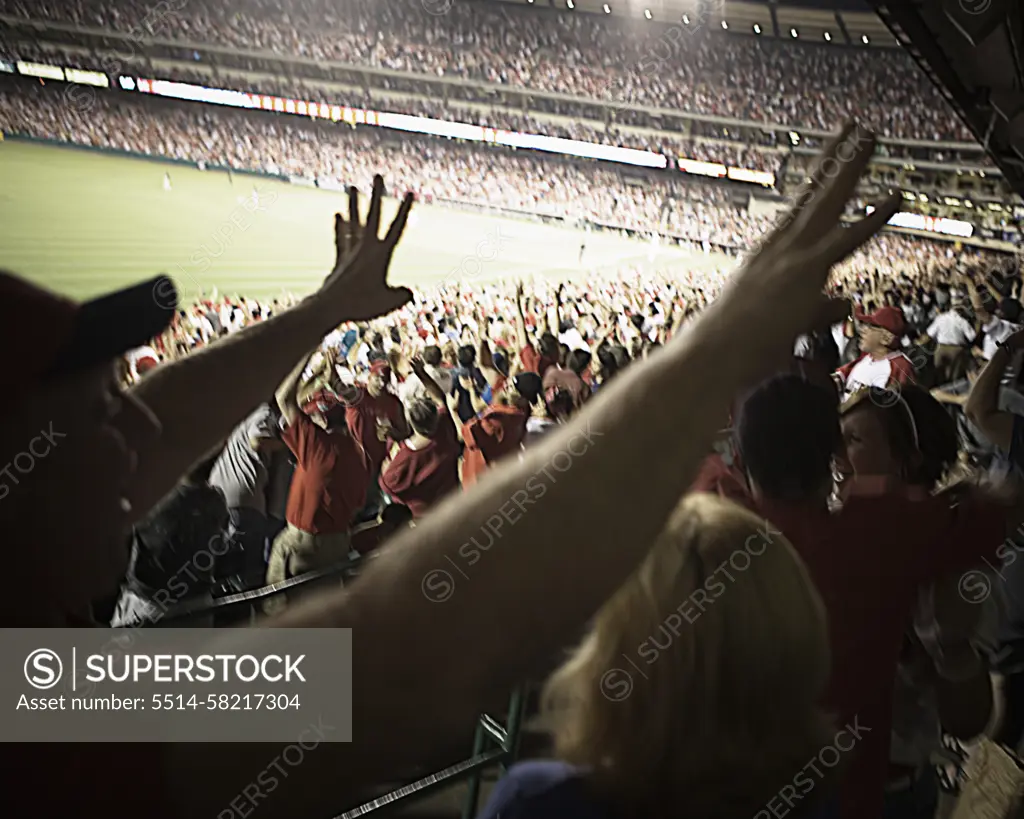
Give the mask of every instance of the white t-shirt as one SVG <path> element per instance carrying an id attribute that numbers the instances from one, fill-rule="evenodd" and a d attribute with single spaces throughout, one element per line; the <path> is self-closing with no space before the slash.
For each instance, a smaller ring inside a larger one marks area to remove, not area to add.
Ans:
<path id="1" fill-rule="evenodd" d="M 585 350 L 589 352 L 589 347 L 578 330 L 574 327 L 559 335 L 559 342 L 568 346 L 570 351 L 577 350 Z"/>
<path id="2" fill-rule="evenodd" d="M 403 405 L 408 406 L 416 398 L 429 397 L 419 377 L 414 373 L 405 379 L 398 387 L 398 397 Z M 454 385 L 454 377 L 450 370 L 426 365 L 427 372 L 434 380 L 446 395 L 450 395 Z"/>
<path id="3" fill-rule="evenodd" d="M 854 365 L 847 378 L 844 399 L 857 390 L 867 387 L 873 387 L 884 388 L 888 386 L 892 374 L 891 355 L 877 361 L 869 355 L 864 357 Z"/>
<path id="4" fill-rule="evenodd" d="M 927 331 L 928 336 L 941 345 L 959 346 L 963 347 L 973 342 L 976 336 L 976 329 L 954 309 L 940 314 L 933 320 Z"/>
<path id="5" fill-rule="evenodd" d="M 1019 330 L 1020 326 L 994 316 L 989 323 L 983 325 L 984 338 L 982 348 L 983 357 L 987 362 L 993 358 L 998 348 L 998 344 L 1004 341 L 1011 335 Z"/>

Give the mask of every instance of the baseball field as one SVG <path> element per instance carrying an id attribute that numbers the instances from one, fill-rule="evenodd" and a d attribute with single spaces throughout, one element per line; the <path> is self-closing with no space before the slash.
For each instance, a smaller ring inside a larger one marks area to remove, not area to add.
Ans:
<path id="1" fill-rule="evenodd" d="M 333 263 L 333 212 L 348 212 L 346 195 L 248 175 L 202 170 L 190 166 L 9 139 L 0 143 L 0 266 L 79 300 L 165 272 L 176 280 L 183 300 L 191 301 L 216 288 L 221 293 L 273 298 L 284 290 L 300 296 L 316 288 Z M 627 268 L 672 273 L 723 264 L 725 257 L 669 248 L 607 231 L 585 235 L 582 230 L 420 203 L 414 208 L 408 229 L 394 257 L 391 280 L 423 289 L 445 280 L 466 286 L 510 278 L 576 279 L 587 276 L 618 275 Z M 394 212 L 396 201 L 385 202 L 385 223 Z M 584 239 L 588 245 L 582 263 L 578 257 Z"/>

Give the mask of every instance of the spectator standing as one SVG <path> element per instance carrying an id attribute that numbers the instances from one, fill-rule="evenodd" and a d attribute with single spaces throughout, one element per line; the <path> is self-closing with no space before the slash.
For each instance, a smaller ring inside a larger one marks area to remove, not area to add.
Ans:
<path id="1" fill-rule="evenodd" d="M 297 467 L 292 480 L 287 509 L 287 526 L 274 540 L 268 563 L 266 580 L 268 584 L 277 583 L 307 571 L 341 562 L 348 557 L 350 546 L 349 531 L 355 515 L 365 501 L 368 478 L 368 465 L 363 451 L 350 432 L 346 419 L 346 408 L 335 399 L 323 398 L 310 417 L 299 409 L 296 394 L 299 380 L 308 362 L 308 355 L 282 384 L 277 393 L 284 428 L 281 438 L 296 457 Z"/>
<path id="2" fill-rule="evenodd" d="M 934 363 L 937 373 L 938 383 L 943 384 L 963 378 L 964 358 L 977 335 L 977 329 L 961 314 L 962 304 L 958 294 L 951 294 L 948 308 L 939 313 L 933 320 L 926 331 L 926 337 L 935 342 Z"/>
<path id="3" fill-rule="evenodd" d="M 265 575 L 265 557 L 271 528 L 268 518 L 269 467 L 276 453 L 284 448 L 281 440 L 278 416 L 268 402 L 261 405 L 232 432 L 211 471 L 209 483 L 223 494 L 230 516 L 232 541 L 241 552 L 242 560 L 239 568 L 246 586 L 259 585 Z"/>
<path id="4" fill-rule="evenodd" d="M 887 306 L 879 308 L 870 314 L 859 313 L 857 317 L 861 324 L 859 329 L 861 355 L 852 362 L 836 370 L 837 381 L 845 398 L 859 389 L 875 386 L 881 389 L 914 381 L 914 366 L 910 359 L 897 349 L 905 330 L 905 324 L 901 311 L 895 307 Z"/>
<path id="5" fill-rule="evenodd" d="M 395 501 L 409 507 L 414 518 L 420 517 L 432 506 L 459 487 L 458 463 L 459 459 L 459 445 L 455 426 L 445 393 L 429 374 L 423 362 L 413 360 L 413 371 L 430 397 L 416 398 L 407 411 L 413 434 L 399 444 L 398 450 L 380 477 L 381 488 Z"/>

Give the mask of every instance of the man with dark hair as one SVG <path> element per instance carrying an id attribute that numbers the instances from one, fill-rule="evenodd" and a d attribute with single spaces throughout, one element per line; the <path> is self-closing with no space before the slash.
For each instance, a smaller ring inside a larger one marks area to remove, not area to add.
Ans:
<path id="1" fill-rule="evenodd" d="M 239 552 L 236 568 L 246 585 L 258 586 L 262 581 L 265 573 L 264 557 L 269 529 L 267 513 L 267 493 L 269 482 L 269 470 L 273 454 L 282 448 L 277 412 L 264 402 L 233 431 L 212 468 L 209 483 L 224 495 L 231 520 L 233 544 Z"/>
<path id="2" fill-rule="evenodd" d="M 131 558 L 128 573 L 111 624 L 112 628 L 135 627 L 145 623 L 154 623 L 169 615 L 179 605 L 198 601 L 209 596 L 214 584 L 213 564 L 225 551 L 229 519 L 224 497 L 219 490 L 207 484 L 205 474 L 190 474 L 139 523 L 134 527 Z"/>
<path id="3" fill-rule="evenodd" d="M 567 394 L 571 399 L 572 408 L 579 409 L 591 394 L 591 390 L 581 377 L 581 372 L 589 365 L 590 354 L 583 351 L 577 351 L 570 354 L 567 358 L 573 358 L 573 363 L 577 367 L 583 367 L 578 372 L 577 369 L 558 365 L 548 368 L 542 379 L 542 384 L 545 395 L 559 393 Z"/>
<path id="4" fill-rule="evenodd" d="M 286 527 L 273 542 L 268 563 L 266 584 L 278 583 L 307 571 L 341 562 L 348 556 L 350 543 L 349 531 L 355 514 L 365 502 L 369 468 L 364 451 L 350 431 L 346 407 L 334 396 L 326 396 L 318 402 L 309 415 L 300 410 L 297 401 L 297 387 L 308 362 L 308 355 L 282 383 L 277 393 L 284 428 L 282 439 L 295 456 L 297 463 L 289 495 Z M 281 609 L 281 600 L 274 600 L 266 606 L 268 612 Z"/>
<path id="5" fill-rule="evenodd" d="M 441 348 L 436 345 L 429 345 L 424 348 L 422 358 L 425 370 L 446 395 L 451 395 L 454 388 L 455 378 L 452 370 L 442 367 L 443 358 Z M 414 371 L 403 381 L 398 390 L 398 395 L 403 405 L 408 408 L 415 399 L 429 396 L 423 384 Z"/>
<path id="6" fill-rule="evenodd" d="M 409 507 L 414 517 L 420 517 L 433 505 L 459 486 L 458 466 L 459 450 L 456 430 L 450 412 L 447 396 L 430 376 L 423 361 L 412 361 L 412 368 L 430 397 L 414 398 L 407 411 L 413 434 L 403 441 L 387 468 L 380 477 L 380 486 L 392 499 Z"/>
<path id="7" fill-rule="evenodd" d="M 379 473 L 390 448 L 389 441 L 397 442 L 405 439 L 410 433 L 402 405 L 397 396 L 388 389 L 392 378 L 391 367 L 387 359 L 373 361 L 365 389 L 353 388 L 342 393 L 342 399 L 346 405 L 345 415 L 350 432 L 361 448 L 365 458 L 368 472 L 368 485 L 366 495 L 366 506 L 359 514 L 360 522 L 377 516 L 380 505 Z"/>
<path id="8" fill-rule="evenodd" d="M 477 415 L 477 406 L 482 399 L 478 398 L 488 385 L 487 380 L 476 365 L 477 349 L 472 345 L 463 345 L 458 348 L 456 356 L 457 368 L 454 374 L 455 378 L 454 387 L 456 402 L 456 411 L 460 423 L 465 423 Z"/>
<path id="9" fill-rule="evenodd" d="M 881 494 L 873 481 L 879 476 L 858 476 L 844 483 L 844 507 L 834 515 L 829 513 L 832 456 L 840 450 L 840 411 L 832 394 L 787 374 L 764 382 L 745 399 L 739 414 L 740 457 L 748 473 L 755 508 L 788 538 L 804 561 L 826 605 L 833 669 L 822 705 L 840 721 L 858 718 L 867 729 L 850 761 L 841 791 L 841 816 L 881 815 L 889 756 L 894 681 L 906 630 L 921 589 L 980 563 L 1001 545 L 1009 509 L 967 494 L 954 501 L 938 495 L 911 501 L 907 494 Z"/>
<path id="10" fill-rule="evenodd" d="M 736 425 L 741 458 L 750 476 L 755 497 L 765 495 L 774 499 L 806 501 L 812 499 L 827 500 L 832 488 L 831 456 L 839 451 L 842 439 L 835 395 L 797 376 L 784 376 L 764 383 L 748 396 L 742 405 Z"/>
<path id="11" fill-rule="evenodd" d="M 537 404 L 542 389 L 541 378 L 534 372 L 524 372 L 509 380 L 496 402 L 488 407 L 484 413 L 464 425 L 462 435 L 464 443 L 462 482 L 464 486 L 471 486 L 489 466 L 520 450 L 525 439 L 527 423 L 533 405 Z"/>

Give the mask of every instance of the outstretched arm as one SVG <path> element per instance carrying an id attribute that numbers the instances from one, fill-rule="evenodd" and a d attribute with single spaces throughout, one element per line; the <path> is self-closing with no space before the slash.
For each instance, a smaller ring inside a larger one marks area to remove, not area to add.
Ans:
<path id="1" fill-rule="evenodd" d="M 516 284 L 516 312 L 515 317 L 516 321 L 517 341 L 517 352 L 521 351 L 529 342 L 526 329 L 523 302 L 523 285 L 521 281 Z"/>
<path id="2" fill-rule="evenodd" d="M 293 370 L 284 379 L 274 394 L 283 419 L 288 426 L 292 425 L 300 410 L 298 399 L 299 386 L 303 373 L 308 365 L 308 363 L 315 351 L 303 357 Z"/>
<path id="3" fill-rule="evenodd" d="M 1013 352 L 1024 347 L 1024 331 L 1018 331 L 1005 340 L 999 347 L 973 386 L 965 406 L 965 411 L 969 419 L 982 431 L 992 444 L 1005 451 L 1009 451 L 1013 437 L 1014 415 L 999 410 L 998 405 L 1000 385 L 1005 372 L 1010 363 Z"/>
<path id="4" fill-rule="evenodd" d="M 321 288 L 292 309 L 252 325 L 194 354 L 160 368 L 133 388 L 132 394 L 155 413 L 162 423 L 162 436 L 147 450 L 141 451 L 130 501 L 138 520 L 163 496 L 172 489 L 182 474 L 229 434 L 236 424 L 272 393 L 298 358 L 315 346 L 324 335 L 343 321 L 364 320 L 396 310 L 411 298 L 409 289 L 388 287 L 385 276 L 393 251 L 403 232 L 412 202 L 407 195 L 384 240 L 379 237 L 384 180 L 377 176 L 365 228 L 360 221 L 356 188 L 350 189 L 349 219 L 336 216 L 336 266 Z"/>
<path id="5" fill-rule="evenodd" d="M 259 805 L 264 818 L 335 812 L 355 802 L 357 787 L 395 774 L 441 749 L 446 740 L 461 741 L 480 711 L 507 695 L 509 689 L 577 637 L 591 616 L 641 562 L 676 503 L 689 486 L 734 395 L 788 357 L 797 333 L 833 322 L 849 305 L 829 302 L 820 294 L 830 269 L 875 234 L 894 213 L 900 200 L 892 196 L 863 221 L 844 229 L 839 220 L 874 147 L 874 139 L 848 126 L 826 155 L 831 159 L 842 145 L 853 157 L 828 181 L 820 168 L 812 175 L 810 203 L 774 234 L 695 324 L 658 354 L 626 370 L 569 422 L 523 455 L 488 471 L 470 490 L 450 497 L 386 547 L 355 584 L 300 604 L 270 625 L 355 628 L 354 744 L 325 743 Z M 242 792 L 275 751 L 259 745 L 240 745 L 227 760 L 214 747 L 171 747 L 174 782 L 190 784 L 177 789 L 182 816 L 214 816 Z M 503 535 L 500 549 L 473 553 L 471 539 L 489 527 Z M 552 473 L 555 457 L 578 460 L 578 468 Z M 616 503 L 594 504 L 594 497 L 615 497 Z M 751 333 L 760 340 L 754 349 L 745 341 Z"/>

